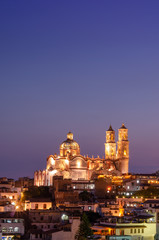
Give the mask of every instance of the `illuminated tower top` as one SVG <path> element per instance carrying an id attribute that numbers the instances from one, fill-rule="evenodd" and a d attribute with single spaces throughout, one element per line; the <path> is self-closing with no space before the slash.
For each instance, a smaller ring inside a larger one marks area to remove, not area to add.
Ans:
<path id="1" fill-rule="evenodd" d="M 113 159 L 111 160 L 115 159 L 116 155 L 116 149 L 115 136 L 115 132 L 112 127 L 111 124 L 109 128 L 106 132 L 106 136 L 105 151 L 105 158 L 108 159 Z"/>
<path id="2" fill-rule="evenodd" d="M 128 129 L 125 127 L 124 122 L 121 127 L 120 129 L 119 127 L 118 134 L 118 141 L 128 141 Z"/>
<path id="3" fill-rule="evenodd" d="M 111 124 L 109 128 L 106 132 L 106 143 L 115 143 L 115 132 L 112 127 Z"/>

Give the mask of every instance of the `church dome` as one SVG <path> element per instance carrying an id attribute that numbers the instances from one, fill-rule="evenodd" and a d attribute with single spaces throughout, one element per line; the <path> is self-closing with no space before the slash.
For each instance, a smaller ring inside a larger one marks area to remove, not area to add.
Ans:
<path id="1" fill-rule="evenodd" d="M 73 156 L 81 154 L 80 153 L 80 148 L 79 144 L 75 141 L 73 139 L 73 133 L 71 132 L 70 131 L 67 135 L 67 139 L 65 141 L 64 140 L 60 146 L 60 156 L 63 157 L 67 157 L 69 155 Z"/>

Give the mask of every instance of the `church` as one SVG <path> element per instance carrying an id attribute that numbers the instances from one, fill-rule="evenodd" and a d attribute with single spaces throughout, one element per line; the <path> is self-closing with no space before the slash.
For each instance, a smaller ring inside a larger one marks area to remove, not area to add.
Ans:
<path id="1" fill-rule="evenodd" d="M 42 171 L 41 170 L 34 172 L 34 186 L 53 186 L 53 176 L 63 176 L 64 179 L 71 179 L 76 181 L 80 180 L 90 180 L 102 175 L 104 176 L 109 175 L 115 176 L 119 176 L 123 174 L 128 174 L 129 166 L 129 151 L 128 130 L 123 123 L 122 125 L 118 130 L 118 140 L 116 144 L 115 139 L 115 132 L 111 125 L 106 132 L 105 153 L 105 158 L 101 158 L 97 157 L 97 158 L 92 157 L 84 156 L 80 154 L 80 148 L 79 144 L 75 141 L 73 137 L 73 133 L 69 132 L 67 135 L 67 139 L 61 143 L 59 150 L 59 155 L 53 154 L 55 155 L 51 155 L 47 158 L 46 165 L 46 169 Z"/>

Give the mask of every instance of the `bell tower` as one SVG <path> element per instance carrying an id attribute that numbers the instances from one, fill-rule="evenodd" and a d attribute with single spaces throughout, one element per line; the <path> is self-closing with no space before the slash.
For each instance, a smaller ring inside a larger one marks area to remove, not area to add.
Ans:
<path id="1" fill-rule="evenodd" d="M 117 150 L 117 159 L 119 159 L 119 169 L 123 174 L 127 174 L 128 173 L 129 161 L 129 147 L 128 134 L 128 130 L 123 123 L 121 127 L 118 131 L 118 135 Z"/>
<path id="2" fill-rule="evenodd" d="M 115 131 L 113 130 L 111 124 L 109 128 L 106 132 L 106 136 L 105 151 L 105 159 L 109 159 L 114 160 L 116 157 L 116 150 L 115 135 Z"/>

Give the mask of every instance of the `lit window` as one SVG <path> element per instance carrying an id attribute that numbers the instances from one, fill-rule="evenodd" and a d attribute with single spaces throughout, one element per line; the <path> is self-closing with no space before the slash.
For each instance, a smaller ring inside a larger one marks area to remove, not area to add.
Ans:
<path id="1" fill-rule="evenodd" d="M 12 221 L 9 219 L 7 219 L 7 223 L 11 223 Z"/>
<path id="2" fill-rule="evenodd" d="M 19 232 L 19 227 L 15 227 L 14 230 L 14 232 Z"/>
<path id="3" fill-rule="evenodd" d="M 2 230 L 2 232 L 7 232 L 7 228 L 5 227 L 3 227 Z"/>
<path id="4" fill-rule="evenodd" d="M 18 223 L 18 219 L 14 219 L 13 221 L 14 223 Z"/>
<path id="5" fill-rule="evenodd" d="M 126 156 L 126 150 L 124 150 L 124 156 Z"/>
<path id="6" fill-rule="evenodd" d="M 13 227 L 9 227 L 9 232 L 13 232 Z"/>

